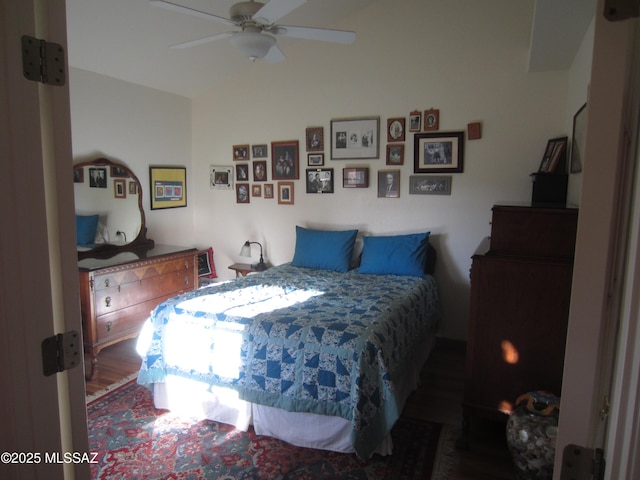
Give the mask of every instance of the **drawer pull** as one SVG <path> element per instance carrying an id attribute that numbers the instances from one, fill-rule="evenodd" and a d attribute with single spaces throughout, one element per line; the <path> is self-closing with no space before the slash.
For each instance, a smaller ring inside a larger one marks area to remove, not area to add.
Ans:
<path id="1" fill-rule="evenodd" d="M 108 278 L 104 280 L 105 287 L 107 287 L 108 288 L 110 284 L 110 280 Z"/>
<path id="2" fill-rule="evenodd" d="M 110 307 L 111 305 L 111 297 L 109 296 L 108 295 L 105 299 L 105 305 L 106 307 Z"/>
<path id="3" fill-rule="evenodd" d="M 106 323 L 106 326 L 107 332 L 110 332 L 112 328 L 112 324 L 113 325 L 111 321 L 110 321 Z"/>
<path id="4" fill-rule="evenodd" d="M 189 280 L 189 276 L 185 275 L 184 280 L 185 285 L 189 285 L 190 281 Z"/>

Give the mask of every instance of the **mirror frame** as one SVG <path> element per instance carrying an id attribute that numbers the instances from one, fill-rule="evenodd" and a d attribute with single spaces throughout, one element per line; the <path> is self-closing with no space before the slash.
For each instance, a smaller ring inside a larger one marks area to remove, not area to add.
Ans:
<path id="1" fill-rule="evenodd" d="M 130 242 L 124 245 L 117 245 L 106 243 L 89 250 L 82 251 L 78 251 L 78 259 L 89 258 L 108 258 L 121 252 L 144 249 L 151 249 L 154 245 L 154 241 L 146 237 L 147 233 L 146 220 L 145 214 L 142 203 L 143 192 L 141 183 L 139 179 L 130 168 L 123 164 L 102 157 L 96 159 L 79 163 L 73 166 L 74 171 L 79 168 L 83 168 L 87 166 L 99 166 L 108 167 L 110 172 L 112 166 L 126 170 L 129 174 L 130 178 L 136 181 L 138 185 L 138 206 L 141 218 L 141 227 L 137 237 Z"/>

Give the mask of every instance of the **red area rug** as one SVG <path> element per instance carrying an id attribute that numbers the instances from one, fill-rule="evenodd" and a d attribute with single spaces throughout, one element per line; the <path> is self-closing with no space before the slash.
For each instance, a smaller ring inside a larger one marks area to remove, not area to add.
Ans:
<path id="1" fill-rule="evenodd" d="M 267 479 L 397 480 L 404 479 L 434 480 L 445 478 L 446 462 L 439 461 L 448 455 L 442 451 L 447 428 L 439 424 L 401 418 L 392 431 L 394 454 L 386 457 L 376 455 L 367 462 L 361 461 L 354 455 L 297 447 L 269 437 L 257 436 L 251 429 L 247 432 L 239 431 L 227 425 L 207 420 L 197 421 L 184 418 L 154 407 L 150 391 L 132 381 L 90 402 L 87 407 L 88 411 L 90 451 L 98 453 L 99 463 L 92 465 L 92 479 L 218 479 L 222 480 Z"/>

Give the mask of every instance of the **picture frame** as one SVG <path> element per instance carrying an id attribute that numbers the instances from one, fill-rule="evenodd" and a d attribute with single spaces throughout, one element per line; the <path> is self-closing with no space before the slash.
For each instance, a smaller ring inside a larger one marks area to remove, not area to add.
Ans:
<path id="1" fill-rule="evenodd" d="M 273 199 L 274 197 L 274 185 L 271 183 L 266 183 L 268 184 L 264 184 L 264 198 L 267 199 Z"/>
<path id="2" fill-rule="evenodd" d="M 386 165 L 404 165 L 404 152 L 405 148 L 404 144 L 387 144 L 386 149 Z"/>
<path id="3" fill-rule="evenodd" d="M 210 166 L 210 188 L 216 190 L 229 190 L 233 189 L 233 178 L 234 178 L 232 166 Z"/>
<path id="4" fill-rule="evenodd" d="M 379 143 L 380 117 L 360 117 L 362 118 L 339 119 L 331 120 L 331 160 L 352 159 L 379 159 Z"/>
<path id="5" fill-rule="evenodd" d="M 236 165 L 235 166 L 235 176 L 236 182 L 245 182 L 249 181 L 250 177 L 249 176 L 249 164 L 238 164 Z"/>
<path id="6" fill-rule="evenodd" d="M 266 144 L 258 144 L 256 145 L 252 145 L 252 158 L 267 158 L 268 156 L 268 145 Z"/>
<path id="7" fill-rule="evenodd" d="M 586 132 L 588 113 L 587 104 L 585 103 L 576 113 L 573 118 L 573 124 L 571 148 L 570 161 L 570 173 L 580 173 L 582 170 L 582 166 L 586 142 Z"/>
<path id="8" fill-rule="evenodd" d="M 306 193 L 318 194 L 327 193 L 334 193 L 334 170 L 331 168 L 318 168 L 314 169 L 306 169 Z"/>
<path id="9" fill-rule="evenodd" d="M 267 181 L 267 160 L 259 160 L 257 161 L 253 161 L 252 168 L 253 166 L 253 182 L 260 182 Z"/>
<path id="10" fill-rule="evenodd" d="M 422 127 L 422 111 L 412 111 L 409 115 L 409 132 L 420 132 Z"/>
<path id="11" fill-rule="evenodd" d="M 130 195 L 136 195 L 138 194 L 138 190 L 136 181 L 130 181 L 129 184 L 128 190 Z"/>
<path id="12" fill-rule="evenodd" d="M 243 204 L 250 203 L 250 192 L 248 183 L 236 183 L 236 203 Z"/>
<path id="13" fill-rule="evenodd" d="M 423 123 L 425 131 L 434 131 L 439 129 L 439 109 L 429 109 L 424 111 L 424 121 Z"/>
<path id="14" fill-rule="evenodd" d="M 123 178 L 117 178 L 113 180 L 114 184 L 114 198 L 124 199 L 127 195 L 126 188 L 126 180 Z"/>
<path id="15" fill-rule="evenodd" d="M 107 188 L 107 167 L 89 167 L 89 188 Z"/>
<path id="16" fill-rule="evenodd" d="M 548 140 L 544 155 L 543 155 L 538 172 L 541 173 L 567 173 L 567 157 L 568 137 L 564 136 L 565 137 L 559 137 Z"/>
<path id="17" fill-rule="evenodd" d="M 400 198 L 400 169 L 384 169 L 378 171 L 378 198 Z"/>
<path id="18" fill-rule="evenodd" d="M 307 127 L 306 130 L 306 148 L 308 152 L 315 152 L 324 150 L 324 127 Z"/>
<path id="19" fill-rule="evenodd" d="M 213 259 L 213 248 L 209 247 L 208 249 L 201 250 L 197 252 L 198 266 L 198 277 L 205 278 L 216 278 L 217 276 Z"/>
<path id="20" fill-rule="evenodd" d="M 262 197 L 262 185 L 260 184 L 253 184 L 251 188 L 251 196 L 254 197 Z"/>
<path id="21" fill-rule="evenodd" d="M 343 188 L 369 188 L 369 167 L 349 167 L 347 168 L 343 168 Z"/>
<path id="22" fill-rule="evenodd" d="M 451 195 L 452 175 L 447 175 L 441 176 L 411 175 L 409 179 L 409 194 L 434 195 Z"/>
<path id="23" fill-rule="evenodd" d="M 236 161 L 245 161 L 249 160 L 249 145 L 233 145 L 233 160 Z"/>
<path id="24" fill-rule="evenodd" d="M 150 166 L 149 171 L 151 199 L 151 210 L 185 207 L 187 206 L 187 192 L 186 167 L 154 166 Z"/>
<path id="25" fill-rule="evenodd" d="M 324 154 L 322 153 L 315 153 L 311 154 L 307 154 L 307 165 L 310 166 L 324 166 Z"/>
<path id="26" fill-rule="evenodd" d="M 389 118 L 387 121 L 387 142 L 391 143 L 394 142 L 405 142 L 405 117 L 398 117 L 396 118 Z"/>
<path id="27" fill-rule="evenodd" d="M 110 165 L 110 174 L 112 178 L 128 178 L 129 176 L 129 171 L 121 166 L 116 165 L 112 165 L 111 167 Z"/>
<path id="28" fill-rule="evenodd" d="M 287 141 L 271 142 L 272 156 L 272 179 L 276 180 L 299 179 L 299 144 L 298 140 L 291 140 Z"/>
<path id="29" fill-rule="evenodd" d="M 453 132 L 419 133 L 414 135 L 414 173 L 430 173 L 463 172 L 464 150 L 464 131 L 455 131 Z"/>
<path id="30" fill-rule="evenodd" d="M 281 181 L 277 183 L 278 197 L 278 204 L 287 205 L 294 205 L 294 182 L 290 181 Z"/>
<path id="31" fill-rule="evenodd" d="M 74 175 L 73 179 L 74 183 L 84 183 L 84 168 L 74 168 L 73 171 L 73 175 Z"/>

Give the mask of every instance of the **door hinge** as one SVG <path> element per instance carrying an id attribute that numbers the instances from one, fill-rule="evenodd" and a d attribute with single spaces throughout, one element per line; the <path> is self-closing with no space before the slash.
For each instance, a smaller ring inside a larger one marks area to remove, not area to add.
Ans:
<path id="1" fill-rule="evenodd" d="M 605 467 L 604 450 L 599 448 L 593 449 L 576 445 L 570 444 L 564 448 L 562 460 L 561 480 L 604 480 Z"/>
<path id="2" fill-rule="evenodd" d="M 22 47 L 23 75 L 29 80 L 40 82 L 50 85 L 59 86 L 64 85 L 66 80 L 65 67 L 65 54 L 64 49 L 61 45 L 25 35 L 22 38 Z"/>
<path id="3" fill-rule="evenodd" d="M 80 353 L 81 338 L 77 331 L 72 331 L 61 334 L 58 334 L 43 340 L 41 345 L 42 349 L 43 372 L 46 377 L 72 368 L 80 364 L 82 357 Z"/>

